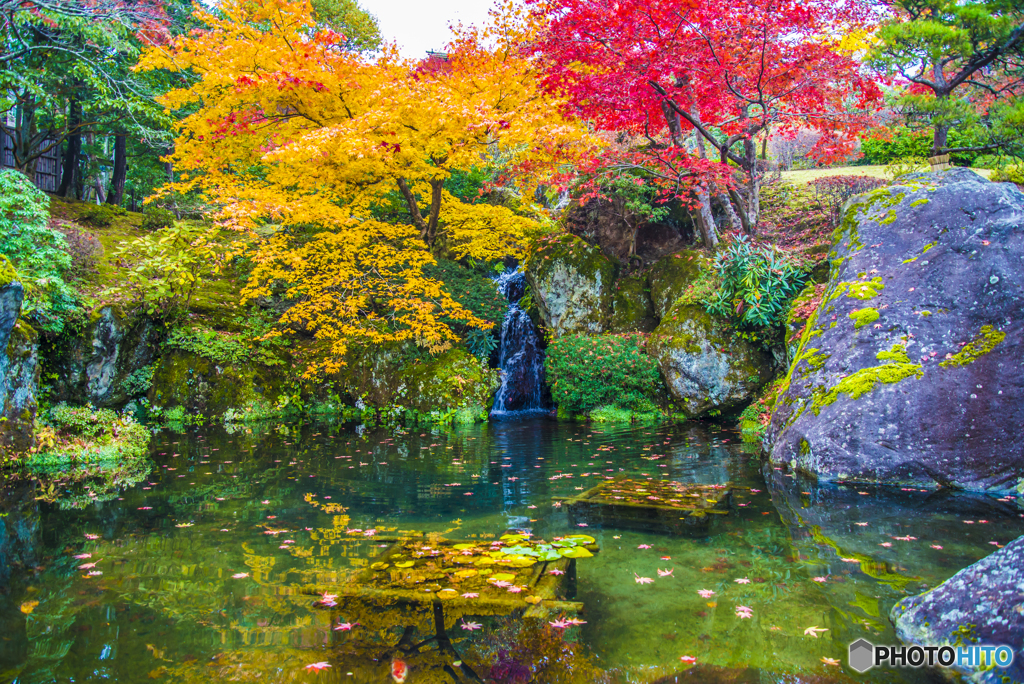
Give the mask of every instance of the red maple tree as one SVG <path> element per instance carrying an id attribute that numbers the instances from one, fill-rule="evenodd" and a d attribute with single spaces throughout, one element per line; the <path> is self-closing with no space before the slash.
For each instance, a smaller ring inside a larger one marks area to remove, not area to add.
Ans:
<path id="1" fill-rule="evenodd" d="M 843 36 L 874 21 L 864 3 L 847 0 L 612 0 L 529 0 L 537 12 L 551 16 L 545 33 L 535 46 L 548 62 L 548 86 L 568 96 L 579 115 L 592 121 L 597 128 L 632 136 L 648 168 L 669 170 L 662 175 L 690 184 L 701 210 L 696 218 L 708 245 L 716 241 L 710 209 L 710 194 L 721 194 L 733 225 L 752 233 L 760 214 L 760 182 L 765 168 L 757 160 L 757 139 L 767 135 L 793 135 L 800 130 L 812 129 L 821 135 L 811 154 L 825 163 L 851 151 L 859 132 L 868 126 L 882 99 L 879 87 L 849 52 L 838 49 Z M 695 161 L 704 158 L 726 165 L 737 182 L 697 182 L 708 167 Z M 680 165 L 685 158 L 692 171 L 680 173 Z"/>

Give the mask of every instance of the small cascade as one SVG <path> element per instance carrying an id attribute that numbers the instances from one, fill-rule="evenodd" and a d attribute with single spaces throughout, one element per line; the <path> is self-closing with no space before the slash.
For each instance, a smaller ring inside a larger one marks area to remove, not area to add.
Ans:
<path id="1" fill-rule="evenodd" d="M 501 373 L 501 383 L 491 412 L 491 416 L 503 416 L 526 413 L 547 412 L 551 407 L 544 383 L 544 354 L 537 331 L 527 313 L 517 305 L 524 293 L 526 285 L 524 275 L 518 269 L 510 269 L 494 279 L 498 290 L 510 303 L 501 330 L 498 367 Z"/>

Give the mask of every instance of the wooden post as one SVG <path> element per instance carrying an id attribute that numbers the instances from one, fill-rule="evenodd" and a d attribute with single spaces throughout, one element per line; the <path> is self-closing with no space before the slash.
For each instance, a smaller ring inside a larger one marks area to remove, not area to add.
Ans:
<path id="1" fill-rule="evenodd" d="M 949 162 L 950 156 L 948 153 L 927 158 L 931 167 L 931 171 L 935 172 L 951 168 Z"/>

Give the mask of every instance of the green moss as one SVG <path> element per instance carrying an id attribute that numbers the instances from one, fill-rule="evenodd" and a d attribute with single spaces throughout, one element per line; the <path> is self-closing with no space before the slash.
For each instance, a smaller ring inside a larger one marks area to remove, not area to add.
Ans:
<path id="1" fill-rule="evenodd" d="M 978 337 L 966 345 L 955 355 L 951 358 L 939 363 L 943 368 L 966 366 L 992 351 L 996 346 L 1004 340 L 1007 335 L 1003 332 L 995 329 L 989 325 L 985 325 L 981 329 Z"/>
<path id="2" fill-rule="evenodd" d="M 936 242 L 931 242 L 924 246 L 922 253 L 925 253 L 934 247 L 939 243 Z"/>
<path id="3" fill-rule="evenodd" d="M 4 256 L 0 254 L 0 287 L 4 287 L 8 285 L 12 282 L 18 280 L 18 273 L 10 263 L 10 261 Z"/>
<path id="4" fill-rule="evenodd" d="M 717 286 L 713 275 L 710 271 L 707 258 L 703 253 L 695 250 L 685 250 L 662 258 L 651 267 L 649 275 L 650 287 L 650 295 L 656 315 L 663 318 L 681 298 L 685 304 L 698 304 L 711 295 Z"/>
<path id="5" fill-rule="evenodd" d="M 875 322 L 880 316 L 878 310 L 873 308 L 863 308 L 852 311 L 849 316 L 855 323 L 855 330 Z"/>
<path id="6" fill-rule="evenodd" d="M 911 363 L 903 345 L 895 345 L 891 350 L 879 352 L 876 356 L 877 360 L 889 362 L 881 365 L 862 369 L 844 378 L 831 389 L 818 388 L 813 391 L 812 409 L 817 416 L 823 407 L 830 405 L 836 401 L 840 394 L 847 394 L 850 398 L 855 400 L 868 393 L 880 384 L 895 384 L 907 378 L 923 376 L 922 365 Z"/>
<path id="7" fill-rule="evenodd" d="M 622 278 L 615 282 L 612 301 L 612 312 L 610 320 L 610 327 L 612 332 L 624 332 L 641 331 L 648 332 L 653 329 L 655 321 L 653 307 L 648 291 L 648 285 L 646 279 L 642 277 L 631 276 Z"/>
<path id="8" fill-rule="evenodd" d="M 905 260 L 903 260 L 902 263 L 905 264 L 911 263 L 917 260 L 918 258 L 919 257 L 915 257 Z"/>
<path id="9" fill-rule="evenodd" d="M 453 349 L 430 360 L 413 364 L 399 373 L 399 379 L 405 383 L 404 398 L 399 400 L 407 407 L 447 422 L 471 423 L 485 417 L 499 383 L 497 372 L 462 349 Z"/>
<path id="10" fill-rule="evenodd" d="M 915 208 L 929 203 L 931 201 L 926 198 L 921 198 L 912 202 L 911 202 L 910 206 Z"/>

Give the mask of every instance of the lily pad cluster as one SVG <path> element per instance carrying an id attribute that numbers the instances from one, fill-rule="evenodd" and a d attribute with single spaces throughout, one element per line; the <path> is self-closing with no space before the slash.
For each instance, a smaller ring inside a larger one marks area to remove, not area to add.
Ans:
<path id="1" fill-rule="evenodd" d="M 371 572 L 370 583 L 377 589 L 395 589 L 434 592 L 441 598 L 473 598 L 489 595 L 493 598 L 510 593 L 517 594 L 531 590 L 542 573 L 561 575 L 571 559 L 591 557 L 597 548 L 595 539 L 587 535 L 572 535 L 556 538 L 549 542 L 521 534 L 507 534 L 493 541 L 463 542 L 411 540 L 399 543 L 376 562 L 368 566 Z M 540 602 L 540 598 L 524 596 L 528 603 Z"/>
<path id="2" fill-rule="evenodd" d="M 670 480 L 652 480 L 627 478 L 606 483 L 591 491 L 583 500 L 611 504 L 625 504 L 666 507 L 684 510 L 702 510 L 716 507 L 730 493 L 729 485 L 684 483 Z"/>

